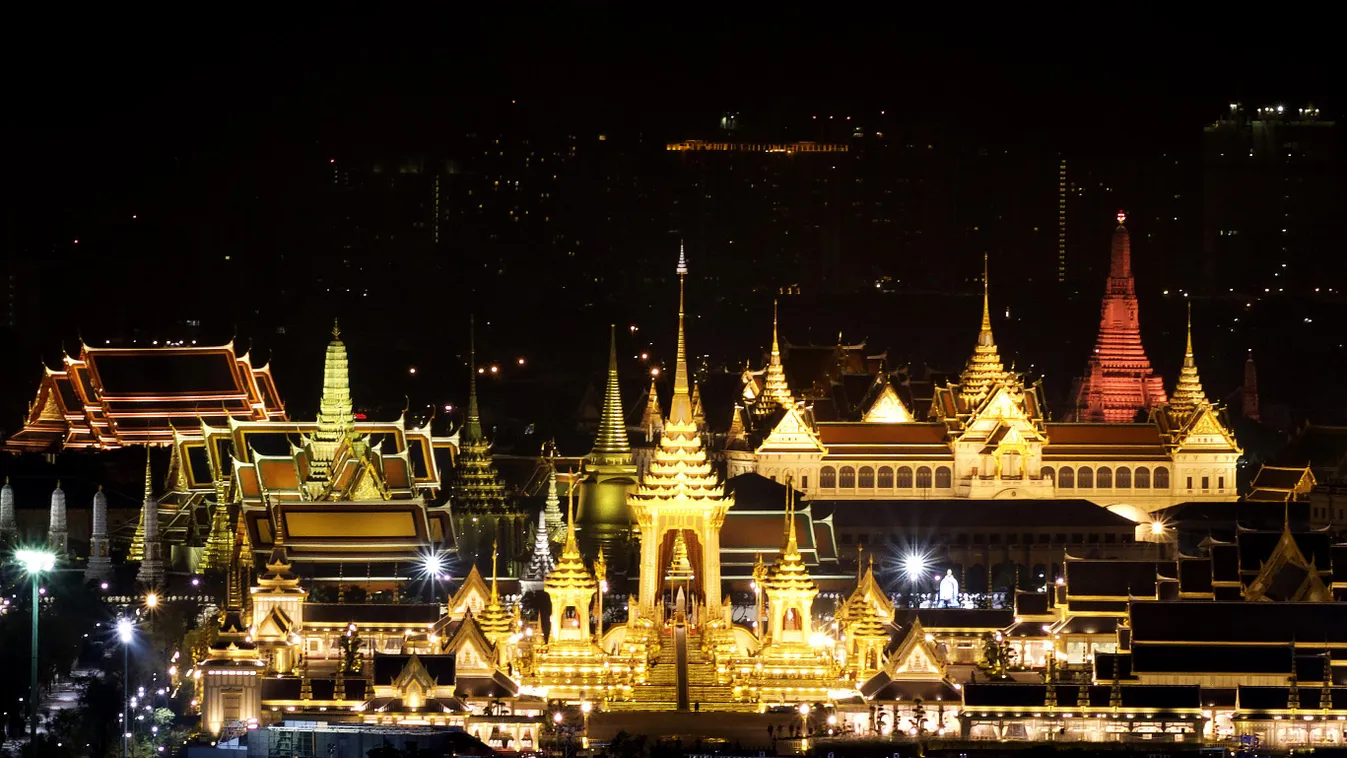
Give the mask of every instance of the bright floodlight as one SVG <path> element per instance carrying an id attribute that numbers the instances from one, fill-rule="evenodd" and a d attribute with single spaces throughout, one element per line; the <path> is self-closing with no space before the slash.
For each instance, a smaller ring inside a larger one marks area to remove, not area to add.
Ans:
<path id="1" fill-rule="evenodd" d="M 444 558 L 438 553 L 432 553 L 424 556 L 423 567 L 426 573 L 434 578 L 439 578 L 443 572 L 444 564 Z"/>
<path id="2" fill-rule="evenodd" d="M 39 574 L 53 569 L 55 562 L 55 554 L 50 552 L 38 550 L 17 550 L 16 557 L 23 566 L 26 572 L 30 574 Z"/>
<path id="3" fill-rule="evenodd" d="M 122 618 L 117 621 L 116 628 L 118 637 L 122 643 L 128 643 L 132 641 L 134 633 L 134 628 L 130 620 L 125 618 Z"/>
<path id="4" fill-rule="evenodd" d="M 156 608 L 159 602 L 159 598 L 158 594 L 154 592 L 150 592 L 145 597 L 145 603 L 146 607 L 152 609 Z"/>
<path id="5" fill-rule="evenodd" d="M 1162 535 L 1165 531 L 1164 523 L 1160 521 L 1152 521 L 1150 527 L 1152 535 Z"/>
<path id="6" fill-rule="evenodd" d="M 800 703 L 798 707 L 798 712 L 803 716 L 808 716 L 811 710 L 809 703 Z"/>
<path id="7" fill-rule="evenodd" d="M 919 553 L 910 553 L 903 558 L 902 565 L 903 571 L 909 582 L 917 582 L 927 571 L 928 566 L 926 556 Z"/>

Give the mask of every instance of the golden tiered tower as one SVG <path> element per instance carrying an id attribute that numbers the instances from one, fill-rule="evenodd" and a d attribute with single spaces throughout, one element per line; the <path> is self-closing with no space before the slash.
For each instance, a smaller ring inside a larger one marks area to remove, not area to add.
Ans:
<path id="1" fill-rule="evenodd" d="M 519 553 L 516 535 L 522 532 L 522 514 L 510 507 L 503 483 L 495 467 L 490 445 L 483 435 L 477 392 L 477 368 L 475 358 L 475 319 L 470 330 L 470 384 L 467 414 L 460 436 L 453 491 L 454 505 L 463 541 L 459 551 L 465 555 L 475 555 L 489 538 L 504 543 L 507 560 L 513 560 Z"/>
<path id="2" fill-rule="evenodd" d="M 789 388 L 781 358 L 778 335 L 778 304 L 774 299 L 772 348 L 765 374 L 764 386 L 759 402 L 754 404 L 755 413 L 766 414 L 777 408 L 790 408 L 794 406 L 794 401 Z"/>
<path id="3" fill-rule="evenodd" d="M 988 394 L 993 385 L 1007 376 L 994 339 L 991 323 L 989 303 L 987 259 L 984 255 L 984 267 L 983 286 L 984 292 L 981 327 L 973 355 L 969 359 L 960 379 L 960 393 L 969 405 L 974 405 Z"/>
<path id="4" fill-rule="evenodd" d="M 662 589 L 663 568 L 669 564 L 675 532 L 682 531 L 697 568 L 690 596 L 703 598 L 713 607 L 720 606 L 720 530 L 734 498 L 726 495 L 712 468 L 694 420 L 686 356 L 684 286 L 687 268 L 685 255 L 681 247 L 677 271 L 679 282 L 678 336 L 673 397 L 669 416 L 649 467 L 636 491 L 629 496 L 629 504 L 640 530 L 641 548 L 639 598 L 641 618 L 655 619 L 657 599 Z"/>
<path id="5" fill-rule="evenodd" d="M 614 546 L 628 538 L 632 519 L 627 503 L 628 494 L 634 489 L 638 475 L 627 433 L 620 390 L 616 346 L 615 326 L 610 328 L 610 346 L 605 397 L 598 433 L 594 446 L 582 463 L 579 510 L 581 545 L 585 554 L 594 555 L 601 550 L 613 555 L 623 553 Z"/>
<path id="6" fill-rule="evenodd" d="M 1169 403 L 1171 412 L 1185 417 L 1204 405 L 1208 404 L 1195 363 L 1192 338 L 1191 302 L 1188 306 L 1187 337 L 1185 356 L 1177 384 Z"/>
<path id="7" fill-rule="evenodd" d="M 847 677 L 857 683 L 863 682 L 884 667 L 884 649 L 889 644 L 893 606 L 878 588 L 873 575 L 873 555 L 867 568 L 858 581 L 857 587 L 838 610 L 837 615 L 845 661 L 844 672 Z"/>
<path id="8" fill-rule="evenodd" d="M 575 529 L 573 489 L 568 516 L 566 540 L 560 558 L 543 585 L 551 604 L 548 640 L 533 656 L 531 684 L 547 688 L 549 698 L 566 701 L 623 699 L 631 693 L 632 671 L 621 658 L 606 655 L 596 642 L 603 632 L 600 618 L 597 633 L 591 630 L 591 608 L 600 584 L 587 567 L 580 552 Z"/>
<path id="9" fill-rule="evenodd" d="M 493 645 L 499 650 L 512 632 L 512 616 L 504 607 L 499 594 L 497 566 L 498 556 L 498 543 L 493 542 L 492 551 L 492 576 L 489 600 L 477 618 L 477 622 L 483 633 Z"/>
<path id="10" fill-rule="evenodd" d="M 651 383 L 647 397 L 647 401 L 640 424 L 646 435 L 648 441 L 662 434 L 665 422 L 661 410 L 657 387 L 657 373 L 652 372 Z"/>
<path id="11" fill-rule="evenodd" d="M 355 440 L 355 424 L 350 388 L 348 358 L 345 346 L 340 337 L 339 324 L 334 320 L 332 339 L 327 348 L 324 366 L 324 379 L 316 430 L 308 441 L 309 453 L 309 466 L 308 487 L 312 495 L 320 493 L 330 480 L 332 464 L 336 457 L 338 450 L 344 442 Z"/>
<path id="12" fill-rule="evenodd" d="M 742 697 L 762 703 L 817 702 L 827 700 L 829 691 L 839 684 L 839 670 L 830 653 L 830 639 L 814 633 L 812 621 L 812 604 L 819 590 L 809 574 L 799 549 L 794 508 L 793 488 L 789 479 L 786 483 L 786 528 L 785 543 L 774 566 L 767 573 L 762 585 L 767 605 L 767 628 L 762 647 L 756 656 L 734 662 L 731 668 L 741 673 L 736 681 L 736 690 Z"/>
<path id="13" fill-rule="evenodd" d="M 137 527 L 127 554 L 127 561 L 143 561 L 144 557 L 145 524 L 144 511 L 142 507 Z M 146 500 L 150 499 L 153 494 L 152 463 L 150 453 L 150 447 L 146 444 L 146 460 L 144 494 Z"/>

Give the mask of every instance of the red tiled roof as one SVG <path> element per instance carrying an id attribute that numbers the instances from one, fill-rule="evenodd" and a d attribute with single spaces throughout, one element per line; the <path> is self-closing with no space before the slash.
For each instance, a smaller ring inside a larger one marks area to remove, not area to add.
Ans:
<path id="1" fill-rule="evenodd" d="M 819 423 L 819 436 L 825 446 L 842 445 L 905 445 L 920 444 L 945 446 L 948 428 L 942 423 L 918 423 L 884 424 L 857 422 L 844 422 L 842 423 Z"/>

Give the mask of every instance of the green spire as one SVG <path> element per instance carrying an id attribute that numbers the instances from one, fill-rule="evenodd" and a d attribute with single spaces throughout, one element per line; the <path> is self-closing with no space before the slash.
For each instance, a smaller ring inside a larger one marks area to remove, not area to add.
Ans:
<path id="1" fill-rule="evenodd" d="M 615 330 L 614 324 L 610 329 L 610 352 L 604 404 L 597 438 L 593 448 L 586 460 L 590 465 L 630 465 L 632 461 L 632 454 L 627 434 L 619 385 Z"/>

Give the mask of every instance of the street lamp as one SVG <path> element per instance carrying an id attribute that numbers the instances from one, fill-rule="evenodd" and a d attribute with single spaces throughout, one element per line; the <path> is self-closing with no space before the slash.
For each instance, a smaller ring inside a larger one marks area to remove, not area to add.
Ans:
<path id="1" fill-rule="evenodd" d="M 802 743 L 807 740 L 808 732 L 808 717 L 811 711 L 809 703 L 800 703 L 798 707 L 798 711 L 801 717 L 801 737 Z"/>
<path id="2" fill-rule="evenodd" d="M 147 608 L 152 610 L 157 608 L 159 601 L 159 595 L 155 592 L 149 592 L 145 597 L 144 601 Z"/>
<path id="3" fill-rule="evenodd" d="M 583 722 L 582 749 L 589 749 L 588 726 L 588 721 L 593 705 L 588 701 L 582 701 L 581 706 Z"/>
<path id="4" fill-rule="evenodd" d="M 559 711 L 553 712 L 554 732 L 554 750 L 561 753 L 561 725 L 564 719 L 563 714 Z"/>
<path id="5" fill-rule="evenodd" d="M 31 669 L 29 707 L 30 715 L 29 732 L 31 748 L 36 751 L 36 736 L 38 717 L 38 634 L 40 590 L 39 581 L 41 574 L 53 570 L 55 563 L 55 553 L 38 550 L 20 550 L 15 553 L 17 559 L 24 569 L 32 578 Z"/>
<path id="6" fill-rule="evenodd" d="M 124 666 L 123 679 L 124 689 L 122 723 L 122 732 L 123 758 L 127 758 L 129 751 L 129 718 L 127 709 L 129 701 L 129 648 L 134 636 L 134 628 L 132 622 L 128 619 L 123 617 L 118 619 L 116 626 L 117 636 L 122 645 L 124 656 Z"/>

